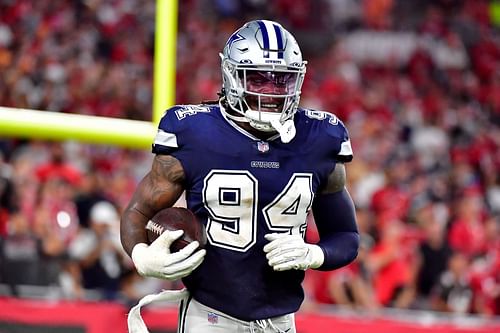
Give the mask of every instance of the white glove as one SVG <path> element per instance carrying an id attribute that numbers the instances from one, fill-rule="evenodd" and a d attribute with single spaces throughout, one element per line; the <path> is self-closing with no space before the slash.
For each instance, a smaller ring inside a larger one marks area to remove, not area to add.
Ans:
<path id="1" fill-rule="evenodd" d="M 293 235 L 282 233 L 273 233 L 265 235 L 265 238 L 271 242 L 263 247 L 268 263 L 275 271 L 281 271 L 293 269 L 300 270 L 305 270 L 309 268 L 318 268 L 324 263 L 324 254 L 322 249 L 317 245 L 305 243 L 303 239 L 300 235 Z"/>
<path id="2" fill-rule="evenodd" d="M 207 251 L 203 249 L 195 252 L 199 245 L 197 241 L 192 242 L 178 252 L 170 253 L 170 245 L 185 232 L 182 230 L 172 231 L 166 230 L 150 245 L 143 243 L 136 244 L 132 251 L 131 257 L 139 274 L 143 276 L 153 277 L 170 280 L 176 280 L 188 275 L 199 266 L 202 262 Z"/>

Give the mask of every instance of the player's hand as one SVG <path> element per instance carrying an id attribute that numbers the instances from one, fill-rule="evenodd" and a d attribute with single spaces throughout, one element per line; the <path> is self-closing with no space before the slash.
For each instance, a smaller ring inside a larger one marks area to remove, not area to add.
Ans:
<path id="1" fill-rule="evenodd" d="M 183 230 L 171 231 L 167 230 L 162 234 L 150 245 L 143 243 L 135 245 L 131 256 L 137 270 L 140 275 L 149 277 L 153 277 L 170 280 L 176 280 L 188 275 L 200 265 L 204 259 L 207 250 L 202 249 L 195 252 L 199 245 L 197 241 L 192 242 L 178 252 L 170 253 L 170 245 L 183 234 Z"/>
<path id="2" fill-rule="evenodd" d="M 305 243 L 303 239 L 300 235 L 293 235 L 281 233 L 274 233 L 265 235 L 265 238 L 271 242 L 263 247 L 269 265 L 276 271 L 281 271 L 293 269 L 300 270 L 305 270 L 309 268 L 317 268 L 321 266 L 324 260 L 324 254 L 321 248 L 317 245 Z"/>

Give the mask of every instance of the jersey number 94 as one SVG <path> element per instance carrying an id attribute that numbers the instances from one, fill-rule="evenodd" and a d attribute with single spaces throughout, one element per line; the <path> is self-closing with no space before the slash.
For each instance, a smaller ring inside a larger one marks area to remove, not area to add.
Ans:
<path id="1" fill-rule="evenodd" d="M 205 207 L 211 213 L 207 225 L 207 233 L 209 242 L 216 246 L 241 252 L 245 252 L 256 243 L 257 226 L 259 182 L 249 171 L 219 170 L 212 170 L 206 177 L 204 181 L 203 199 Z M 270 232 L 288 232 L 292 234 L 304 234 L 306 226 L 306 217 L 311 206 L 313 197 L 312 184 L 312 174 L 306 173 L 295 173 L 280 193 L 267 205 L 261 211 Z"/>

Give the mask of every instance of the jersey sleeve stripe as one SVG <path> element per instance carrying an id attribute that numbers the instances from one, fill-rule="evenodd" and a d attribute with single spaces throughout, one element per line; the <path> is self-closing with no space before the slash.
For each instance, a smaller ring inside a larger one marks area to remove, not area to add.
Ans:
<path id="1" fill-rule="evenodd" d="M 154 140 L 154 144 L 157 145 L 167 146 L 169 147 L 178 148 L 177 138 L 175 134 L 174 133 L 170 133 L 160 130 L 159 130 Z"/>
<path id="2" fill-rule="evenodd" d="M 340 151 L 338 154 L 338 155 L 345 156 L 352 156 L 353 154 L 352 148 L 351 145 L 350 140 L 348 140 L 343 142 L 342 142 Z"/>

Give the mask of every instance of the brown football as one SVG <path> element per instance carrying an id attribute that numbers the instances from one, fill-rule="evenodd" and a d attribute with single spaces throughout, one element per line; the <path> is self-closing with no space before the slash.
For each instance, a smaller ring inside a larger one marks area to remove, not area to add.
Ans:
<path id="1" fill-rule="evenodd" d="M 190 210 L 182 207 L 170 207 L 160 211 L 147 223 L 146 228 L 148 240 L 150 244 L 155 240 L 166 230 L 170 230 L 172 231 L 181 229 L 184 230 L 184 234 L 172 243 L 170 248 L 171 252 L 176 252 L 183 248 L 190 243 L 195 240 L 199 242 L 201 248 L 205 247 L 207 240 L 205 227 Z"/>

